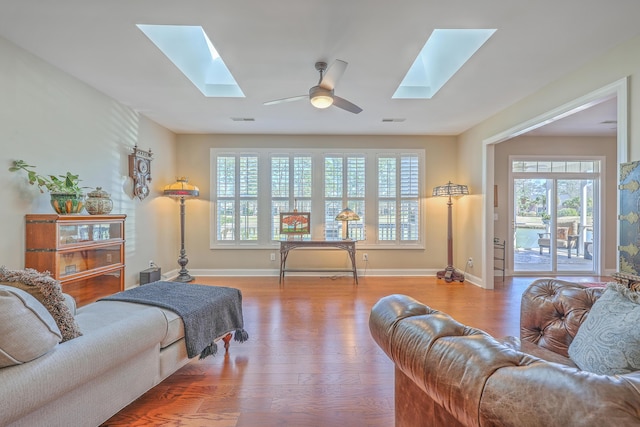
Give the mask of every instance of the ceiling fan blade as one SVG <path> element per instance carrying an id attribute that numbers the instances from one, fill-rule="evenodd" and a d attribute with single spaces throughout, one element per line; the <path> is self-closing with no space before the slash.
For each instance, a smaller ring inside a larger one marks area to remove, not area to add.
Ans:
<path id="1" fill-rule="evenodd" d="M 344 61 L 340 60 L 336 60 L 327 70 L 324 74 L 322 79 L 319 84 L 319 86 L 325 89 L 332 90 L 334 89 L 338 81 L 344 73 L 348 63 Z"/>
<path id="2" fill-rule="evenodd" d="M 285 98 L 269 101 L 263 103 L 263 105 L 271 105 L 289 102 L 307 99 L 310 97 L 307 95 L 299 95 L 301 96 L 297 96 Z"/>
<path id="3" fill-rule="evenodd" d="M 361 108 L 354 104 L 340 97 L 334 95 L 334 100 L 333 105 L 340 108 L 353 113 L 357 114 L 364 110 Z"/>

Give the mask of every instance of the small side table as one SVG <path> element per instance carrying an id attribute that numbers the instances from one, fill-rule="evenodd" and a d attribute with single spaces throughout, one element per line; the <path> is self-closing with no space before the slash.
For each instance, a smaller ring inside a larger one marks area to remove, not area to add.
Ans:
<path id="1" fill-rule="evenodd" d="M 280 242 L 280 265 L 279 282 L 281 283 L 287 271 L 310 272 L 333 271 L 347 271 L 352 272 L 354 280 L 358 285 L 358 280 L 355 256 L 356 252 L 356 241 L 352 240 L 289 240 Z M 333 247 L 347 251 L 352 265 L 352 269 L 325 269 L 321 270 L 317 269 L 286 269 L 286 262 L 290 251 L 295 249 L 304 248 L 326 248 Z"/>

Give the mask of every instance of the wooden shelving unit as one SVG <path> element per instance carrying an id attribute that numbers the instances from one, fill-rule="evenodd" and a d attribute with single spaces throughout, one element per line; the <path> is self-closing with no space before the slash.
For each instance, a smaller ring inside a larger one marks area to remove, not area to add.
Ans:
<path id="1" fill-rule="evenodd" d="M 124 226 L 126 215 L 75 215 L 35 214 L 26 216 L 26 243 L 25 266 L 42 272 L 47 271 L 61 283 L 63 291 L 73 296 L 79 305 L 85 305 L 102 297 L 124 290 L 125 246 Z"/>

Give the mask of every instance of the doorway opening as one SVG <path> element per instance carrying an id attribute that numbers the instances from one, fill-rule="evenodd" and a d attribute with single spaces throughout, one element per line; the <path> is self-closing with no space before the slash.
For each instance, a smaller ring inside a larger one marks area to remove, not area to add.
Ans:
<path id="1" fill-rule="evenodd" d="M 488 196 L 493 190 L 496 183 L 494 174 L 495 168 L 495 146 L 498 144 L 573 114 L 612 96 L 616 98 L 617 108 L 616 138 L 617 150 L 617 165 L 628 162 L 628 76 L 621 79 L 535 117 L 529 119 L 483 140 L 483 149 L 482 153 L 483 163 L 482 173 L 483 179 L 482 186 L 483 194 L 484 226 L 482 230 L 483 265 L 481 286 L 486 289 L 494 289 L 494 248 L 493 244 L 495 237 L 494 221 L 496 217 L 494 210 L 494 201 Z M 609 273 L 603 269 L 606 261 L 604 256 L 601 252 L 598 261 L 602 275 Z"/>

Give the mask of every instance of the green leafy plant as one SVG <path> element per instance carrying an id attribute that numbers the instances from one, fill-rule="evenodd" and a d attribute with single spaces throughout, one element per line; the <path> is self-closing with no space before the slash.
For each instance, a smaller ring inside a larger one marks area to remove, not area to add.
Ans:
<path id="1" fill-rule="evenodd" d="M 562 217 L 579 216 L 578 210 L 574 208 L 563 208 L 558 210 L 558 217 Z"/>
<path id="2" fill-rule="evenodd" d="M 545 221 L 550 221 L 551 217 L 550 214 L 546 213 L 543 213 L 541 216 L 542 220 Z"/>
<path id="3" fill-rule="evenodd" d="M 83 195 L 83 189 L 88 187 L 80 187 L 79 183 L 80 181 L 79 176 L 67 172 L 66 175 L 40 175 L 33 169 L 37 166 L 30 165 L 22 160 L 15 160 L 9 170 L 10 172 L 26 171 L 29 184 L 38 186 L 41 193 L 45 193 L 45 190 L 51 193 L 59 193 L 74 194 L 78 196 Z"/>

